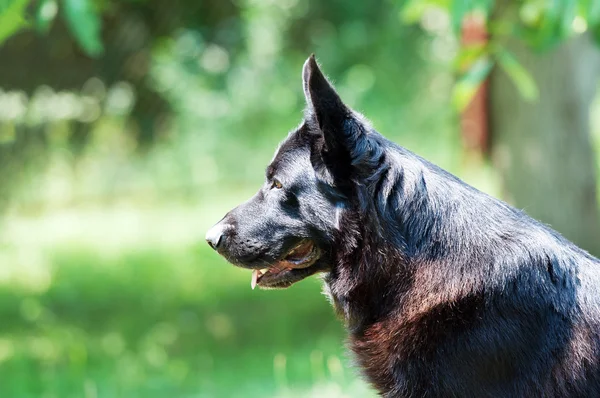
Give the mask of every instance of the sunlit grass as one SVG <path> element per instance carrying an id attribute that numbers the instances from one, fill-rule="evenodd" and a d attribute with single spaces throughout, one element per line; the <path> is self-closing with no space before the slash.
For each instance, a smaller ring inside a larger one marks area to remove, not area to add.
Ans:
<path id="1" fill-rule="evenodd" d="M 251 291 L 249 272 L 231 266 L 210 250 L 201 239 L 207 226 L 217 220 L 222 209 L 176 207 L 147 210 L 121 208 L 111 210 L 55 213 L 43 217 L 8 220 L 3 238 L 0 286 L 0 397 L 165 397 L 362 397 L 373 395 L 358 377 L 345 353 L 343 327 L 321 293 L 318 279 L 304 281 L 285 291 Z M 222 207 L 230 205 L 225 200 L 220 202 Z"/>

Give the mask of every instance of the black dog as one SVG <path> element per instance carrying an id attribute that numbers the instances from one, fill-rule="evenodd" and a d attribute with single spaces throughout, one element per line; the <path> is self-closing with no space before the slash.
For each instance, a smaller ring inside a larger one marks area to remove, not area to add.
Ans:
<path id="1" fill-rule="evenodd" d="M 304 121 L 280 146 L 272 163 L 267 167 L 265 183 L 254 197 L 230 212 L 206 234 L 209 244 L 234 264 L 252 270 L 252 284 L 265 288 L 284 288 L 312 274 L 324 272 L 325 287 L 348 328 L 351 347 L 367 378 L 384 397 L 600 397 L 600 261 L 518 210 L 475 189 L 436 166 L 389 141 L 374 130 L 363 117 L 345 106 L 311 56 L 303 67 L 303 86 L 308 105 Z"/>

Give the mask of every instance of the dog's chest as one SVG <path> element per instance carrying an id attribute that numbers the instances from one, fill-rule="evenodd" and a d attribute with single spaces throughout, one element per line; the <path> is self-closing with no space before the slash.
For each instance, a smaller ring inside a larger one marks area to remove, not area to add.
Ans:
<path id="1" fill-rule="evenodd" d="M 345 289 L 344 281 L 329 279 L 324 287 L 324 294 L 328 297 L 339 316 L 344 320 L 346 328 L 349 334 L 349 347 L 354 354 L 355 360 L 366 378 L 383 396 L 397 396 L 402 391 L 421 392 L 423 370 L 414 360 L 414 356 L 430 351 L 430 343 L 434 343 L 435 339 L 430 341 L 417 324 L 407 323 L 397 311 L 391 311 L 389 307 L 390 303 L 374 299 L 374 295 L 365 294 L 365 290 L 356 284 L 353 289 Z M 413 369 L 408 373 L 408 368 Z"/>
<path id="2" fill-rule="evenodd" d="M 360 333 L 351 333 L 349 340 L 350 346 L 363 373 L 371 384 L 382 393 L 389 393 L 397 389 L 397 379 L 401 375 L 394 373 L 395 351 L 393 347 L 392 335 L 384 323 L 376 323 L 367 328 L 366 330 Z"/>
<path id="3" fill-rule="evenodd" d="M 323 292 L 328 298 L 338 315 L 342 318 L 349 333 L 349 346 L 355 355 L 355 360 L 370 383 L 379 391 L 383 393 L 394 391 L 396 387 L 398 375 L 394 375 L 394 363 L 397 358 L 396 353 L 397 345 L 394 341 L 393 327 L 386 321 L 372 323 L 368 315 L 369 311 L 364 311 L 367 305 L 365 301 L 337 289 L 336 283 L 325 283 Z"/>

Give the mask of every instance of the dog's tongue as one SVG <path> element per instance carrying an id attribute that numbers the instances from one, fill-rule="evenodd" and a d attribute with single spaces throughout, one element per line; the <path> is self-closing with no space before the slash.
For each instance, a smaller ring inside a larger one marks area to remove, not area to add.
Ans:
<path id="1" fill-rule="evenodd" d="M 254 290 L 257 284 L 258 279 L 259 275 L 259 270 L 254 270 L 252 273 L 251 284 L 251 288 Z"/>

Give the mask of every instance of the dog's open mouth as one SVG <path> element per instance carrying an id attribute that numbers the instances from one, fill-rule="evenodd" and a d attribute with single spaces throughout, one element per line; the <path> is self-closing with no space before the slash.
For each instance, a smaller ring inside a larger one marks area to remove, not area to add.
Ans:
<path id="1" fill-rule="evenodd" d="M 320 255 L 320 251 L 313 241 L 309 240 L 304 240 L 292 248 L 284 257 L 267 268 L 254 270 L 252 274 L 251 284 L 252 290 L 257 286 L 267 288 L 280 288 L 287 287 L 296 282 L 314 273 L 310 268 L 318 259 Z"/>

